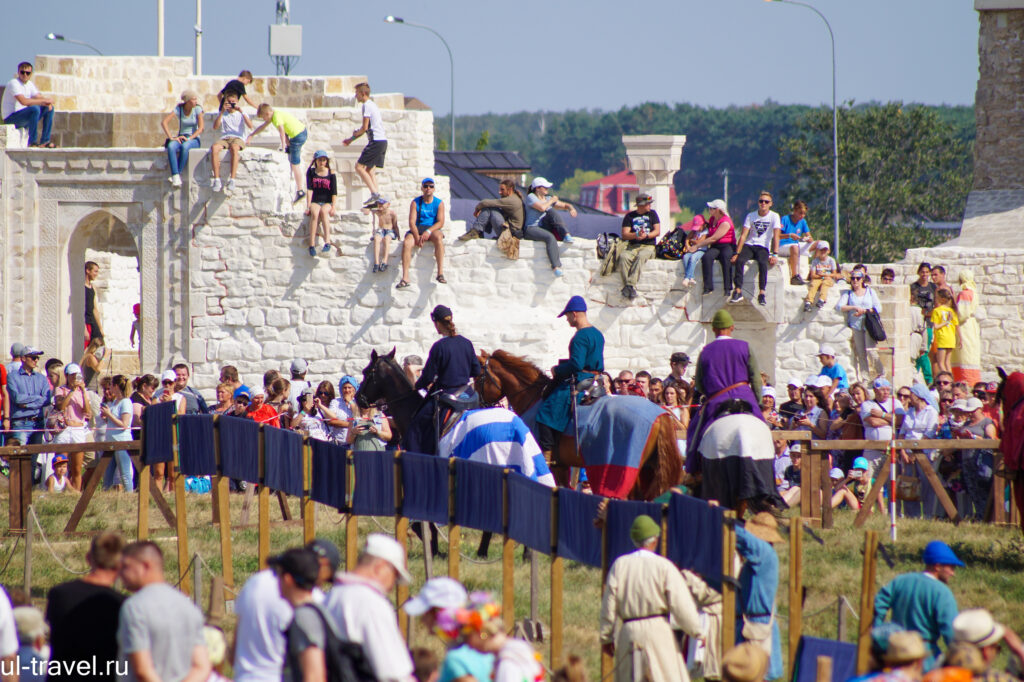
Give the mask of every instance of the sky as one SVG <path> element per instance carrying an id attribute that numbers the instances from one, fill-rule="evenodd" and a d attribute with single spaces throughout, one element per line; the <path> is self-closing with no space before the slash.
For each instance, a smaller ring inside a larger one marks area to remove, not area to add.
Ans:
<path id="1" fill-rule="evenodd" d="M 447 39 L 454 56 L 455 114 L 576 109 L 614 109 L 643 102 L 687 102 L 714 107 L 772 102 L 815 105 L 831 103 L 831 53 L 827 27 L 813 11 L 801 6 L 761 0 L 518 0 L 440 0 L 432 4 L 407 0 L 291 0 L 291 23 L 303 26 L 303 54 L 292 75 L 367 75 L 376 92 L 399 92 L 420 98 L 442 115 L 449 111 L 449 61 L 441 41 L 426 30 L 383 22 L 388 13 L 432 27 Z M 931 104 L 972 104 L 978 75 L 978 16 L 970 0 L 810 0 L 831 22 L 837 46 L 837 100 L 917 102 Z M 12 77 L 18 62 L 42 54 L 92 54 L 88 48 L 44 39 L 49 31 L 89 43 L 107 55 L 156 55 L 157 0 L 34 0 L 30 11 L 10 13 L 0 29 L 0 51 Z M 274 75 L 274 66 L 267 54 L 267 26 L 275 21 L 275 0 L 203 0 L 203 73 L 233 75 L 245 67 L 258 75 Z M 196 10 L 194 0 L 166 0 L 165 54 L 193 57 Z"/>

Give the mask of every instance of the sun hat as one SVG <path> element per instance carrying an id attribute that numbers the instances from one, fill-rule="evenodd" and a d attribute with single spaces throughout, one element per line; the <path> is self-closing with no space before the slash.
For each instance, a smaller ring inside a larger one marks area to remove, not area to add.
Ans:
<path id="1" fill-rule="evenodd" d="M 883 656 L 884 663 L 891 665 L 900 665 L 923 659 L 928 655 L 920 634 L 915 631 L 900 631 L 892 634 L 889 638 L 888 648 Z"/>
<path id="2" fill-rule="evenodd" d="M 983 608 L 966 609 L 955 617 L 952 624 L 954 641 L 968 642 L 978 647 L 984 647 L 996 644 L 1002 640 L 1005 633 L 1005 626 L 995 621 L 991 613 Z"/>
<path id="3" fill-rule="evenodd" d="M 941 541 L 933 540 L 928 543 L 923 551 L 922 558 L 923 562 L 926 566 L 931 565 L 944 565 L 960 567 L 964 567 L 965 565 L 947 544 Z"/>
<path id="4" fill-rule="evenodd" d="M 405 612 L 412 616 L 421 616 L 432 608 L 456 608 L 464 606 L 468 600 L 468 594 L 461 583 L 449 577 L 437 577 L 426 581 L 419 593 L 405 602 L 402 607 Z"/>
<path id="5" fill-rule="evenodd" d="M 395 569 L 398 575 L 398 581 L 402 584 L 408 584 L 411 580 L 411 576 L 406 567 L 406 556 L 405 551 L 399 543 L 389 536 L 377 533 L 368 535 L 363 554 L 377 558 L 387 562 Z"/>
<path id="6" fill-rule="evenodd" d="M 722 199 L 716 199 L 712 201 L 706 203 L 708 208 L 720 210 L 727 213 L 727 206 L 726 202 Z"/>
<path id="7" fill-rule="evenodd" d="M 588 308 L 586 302 L 582 296 L 575 295 L 570 298 L 565 307 L 557 317 L 562 317 L 569 312 L 586 312 Z"/>
<path id="8" fill-rule="evenodd" d="M 319 559 L 326 559 L 330 565 L 332 573 L 337 571 L 341 561 L 341 555 L 337 546 L 329 540 L 318 538 L 306 545 L 306 548 L 316 554 Z"/>
<path id="9" fill-rule="evenodd" d="M 928 388 L 924 384 L 918 383 L 914 383 L 910 388 L 911 391 L 915 396 L 929 404 L 930 406 L 938 411 L 938 404 L 934 396 Z"/>
<path id="10" fill-rule="evenodd" d="M 778 531 L 778 523 L 776 519 L 770 512 L 764 511 L 756 514 L 746 522 L 745 527 L 747 531 L 756 537 L 772 544 L 782 542 L 783 538 Z"/>
<path id="11" fill-rule="evenodd" d="M 722 678 L 727 682 L 757 682 L 764 679 L 769 663 L 769 657 L 763 648 L 750 642 L 743 642 L 729 650 L 722 658 L 721 664 Z"/>
<path id="12" fill-rule="evenodd" d="M 869 463 L 867 459 L 863 457 L 858 457 L 853 460 L 852 469 L 859 469 L 865 471 L 867 471 L 870 467 Z"/>
<path id="13" fill-rule="evenodd" d="M 734 326 L 734 320 L 731 314 L 726 309 L 721 309 L 716 312 L 712 318 L 711 325 L 713 330 L 718 330 L 727 329 Z"/>
<path id="14" fill-rule="evenodd" d="M 950 644 L 945 655 L 945 667 L 941 669 L 944 674 L 954 671 L 964 673 L 962 678 L 952 680 L 944 675 L 942 682 L 972 682 L 974 674 L 981 676 L 988 668 L 978 647 L 967 642 L 954 641 Z"/>
<path id="15" fill-rule="evenodd" d="M 531 190 L 538 187 L 542 187 L 549 188 L 554 185 L 545 178 L 541 176 L 537 176 L 539 177 L 534 178 L 530 185 Z"/>
<path id="16" fill-rule="evenodd" d="M 174 370 L 170 369 L 164 371 L 161 376 L 161 383 L 168 381 L 176 382 L 177 376 Z"/>
<path id="17" fill-rule="evenodd" d="M 315 151 L 313 159 L 315 160 L 321 158 L 329 158 L 328 152 L 323 149 Z"/>
<path id="18" fill-rule="evenodd" d="M 639 546 L 651 538 L 658 537 L 661 533 L 661 528 L 650 516 L 642 514 L 635 518 L 630 527 L 630 537 L 634 544 Z"/>
<path id="19" fill-rule="evenodd" d="M 267 565 L 279 576 L 285 574 L 292 576 L 297 586 L 303 589 L 311 589 L 315 586 L 320 570 L 319 559 L 315 552 L 305 548 L 292 548 L 281 554 L 267 559 Z"/>

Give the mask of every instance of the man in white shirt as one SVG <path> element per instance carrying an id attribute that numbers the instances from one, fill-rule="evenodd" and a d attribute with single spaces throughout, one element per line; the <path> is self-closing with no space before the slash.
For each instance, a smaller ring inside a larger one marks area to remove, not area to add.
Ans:
<path id="1" fill-rule="evenodd" d="M 33 65 L 28 62 L 21 62 L 18 66 L 16 77 L 10 80 L 6 85 L 0 106 L 0 116 L 5 124 L 13 125 L 17 128 L 28 128 L 29 134 L 28 146 L 33 147 L 55 147 L 50 139 L 54 112 L 53 99 L 42 96 L 40 92 L 30 80 L 33 72 Z M 42 132 L 39 136 L 38 125 L 42 120 Z"/>
<path id="2" fill-rule="evenodd" d="M 368 208 L 376 205 L 381 198 L 375 175 L 376 169 L 383 167 L 387 148 L 387 141 L 382 118 L 377 104 L 370 99 L 371 90 L 368 83 L 360 83 L 355 86 L 355 98 L 361 106 L 362 119 L 360 128 L 354 130 L 352 135 L 343 141 L 343 145 L 348 146 L 357 138 L 366 133 L 369 141 L 358 158 L 355 168 L 357 174 L 365 183 L 371 194 L 364 206 Z"/>
<path id="3" fill-rule="evenodd" d="M 772 198 L 768 192 L 762 191 L 759 196 L 757 212 L 748 213 L 744 221 L 743 228 L 737 247 L 736 253 L 730 260 L 737 265 L 734 269 L 734 288 L 729 303 L 737 303 L 743 300 L 742 292 L 745 264 L 751 260 L 756 260 L 758 264 L 758 276 L 759 292 L 757 300 L 760 305 L 766 305 L 765 294 L 768 268 L 775 265 L 781 229 L 781 220 L 778 214 L 771 210 Z"/>
<path id="4" fill-rule="evenodd" d="M 864 426 L 864 440 L 877 440 L 886 441 L 891 440 L 893 433 L 892 429 L 894 413 L 890 401 L 892 385 L 885 377 L 879 377 L 873 382 L 874 394 L 874 400 L 865 400 L 860 407 L 860 416 Z M 863 455 L 867 460 L 870 466 L 869 473 L 873 479 L 884 456 L 883 450 L 864 450 Z"/>
<path id="5" fill-rule="evenodd" d="M 388 595 L 399 580 L 407 585 L 411 577 L 406 567 L 406 557 L 403 547 L 391 537 L 381 534 L 370 534 L 353 572 L 339 574 L 327 599 L 326 608 L 338 625 L 340 638 L 360 645 L 379 682 L 413 682 L 413 665 L 406 645 L 397 626 L 395 610 Z"/>

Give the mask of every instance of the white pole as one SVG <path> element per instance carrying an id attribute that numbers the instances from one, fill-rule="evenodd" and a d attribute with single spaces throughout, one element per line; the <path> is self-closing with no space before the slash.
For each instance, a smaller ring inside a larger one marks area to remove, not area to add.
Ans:
<path id="1" fill-rule="evenodd" d="M 202 75 L 202 0 L 196 0 L 196 14 L 195 37 L 195 76 Z"/>
<path id="2" fill-rule="evenodd" d="M 162 57 L 164 56 L 164 0 L 157 0 L 157 30 L 158 34 L 157 39 L 157 56 Z"/>

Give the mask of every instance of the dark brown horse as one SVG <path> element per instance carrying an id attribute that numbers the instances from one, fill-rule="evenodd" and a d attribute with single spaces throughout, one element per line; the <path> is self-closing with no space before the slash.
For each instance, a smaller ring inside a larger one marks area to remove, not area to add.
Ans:
<path id="1" fill-rule="evenodd" d="M 479 357 L 484 372 L 475 381 L 475 389 L 485 403 L 495 404 L 503 397 L 508 399 L 510 407 L 519 415 L 523 415 L 540 400 L 551 381 L 540 369 L 525 359 L 502 350 L 497 350 L 492 354 L 482 351 Z M 655 420 L 642 453 L 637 481 L 629 495 L 630 500 L 652 500 L 679 483 L 681 479 L 683 461 L 677 445 L 672 417 L 667 412 Z M 580 452 L 573 435 L 563 434 L 558 445 L 558 461 L 552 467 L 552 472 L 560 486 L 568 485 L 568 467 L 583 467 L 585 458 Z"/>

